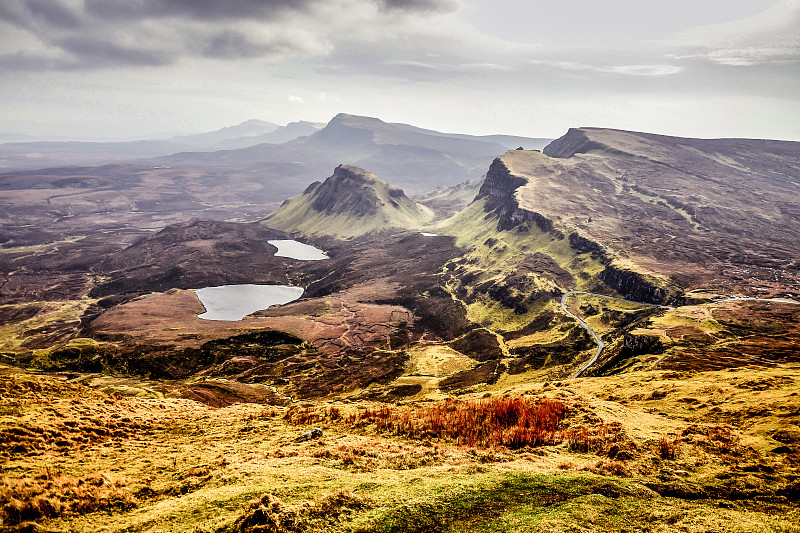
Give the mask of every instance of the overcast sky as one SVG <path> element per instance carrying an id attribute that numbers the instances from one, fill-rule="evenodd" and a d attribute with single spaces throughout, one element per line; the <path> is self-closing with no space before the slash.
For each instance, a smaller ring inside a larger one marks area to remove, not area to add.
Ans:
<path id="1" fill-rule="evenodd" d="M 685 136 L 770 138 L 800 140 L 800 0 L 544 0 L 0 0 L 0 132 L 78 137 L 134 137 L 159 132 L 195 132 L 212 130 L 255 118 L 282 124 L 299 119 L 326 122 L 339 111 L 451 132 L 557 137 L 576 126 L 600 126 Z"/>

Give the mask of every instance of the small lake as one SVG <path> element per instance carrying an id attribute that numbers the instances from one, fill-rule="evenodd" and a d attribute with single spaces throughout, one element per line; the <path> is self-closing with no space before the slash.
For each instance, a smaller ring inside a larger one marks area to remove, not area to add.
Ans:
<path id="1" fill-rule="evenodd" d="M 206 320 L 237 321 L 256 311 L 266 309 L 271 306 L 289 303 L 301 297 L 304 292 L 303 288 L 280 285 L 268 285 L 243 284 L 239 285 L 229 285 L 197 289 L 193 290 L 207 311 L 197 316 Z"/>
<path id="2" fill-rule="evenodd" d="M 293 240 L 267 240 L 268 243 L 278 248 L 278 250 L 274 255 L 278 257 L 286 257 L 299 260 L 311 261 L 329 259 L 329 257 L 321 250 L 315 247 Z"/>

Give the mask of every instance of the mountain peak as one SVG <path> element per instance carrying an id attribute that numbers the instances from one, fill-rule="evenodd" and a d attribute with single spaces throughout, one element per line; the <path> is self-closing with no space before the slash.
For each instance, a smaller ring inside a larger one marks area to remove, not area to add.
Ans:
<path id="1" fill-rule="evenodd" d="M 418 229 L 433 217 L 429 209 L 418 204 L 406 196 L 403 190 L 387 183 L 365 169 L 353 165 L 341 164 L 335 168 L 333 174 L 323 182 L 317 182 L 310 185 L 303 194 L 287 201 L 277 210 L 268 216 L 265 222 L 271 226 L 309 235 L 329 235 L 341 238 L 350 238 L 368 233 L 384 231 L 390 228 L 403 229 Z"/>
<path id="2" fill-rule="evenodd" d="M 383 121 L 375 117 L 371 117 L 346 113 L 339 113 L 331 119 L 331 122 L 361 122 L 365 121 L 367 122 L 384 123 Z"/>
<path id="3" fill-rule="evenodd" d="M 343 113 L 339 113 L 331 119 L 331 120 L 326 127 L 334 127 L 341 126 L 372 129 L 379 128 L 384 128 L 388 126 L 388 124 L 377 118 Z"/>
<path id="4" fill-rule="evenodd" d="M 391 185 L 382 180 L 372 173 L 358 166 L 347 164 L 339 164 L 334 170 L 333 174 L 328 179 L 332 182 L 343 182 L 348 180 L 365 185 L 376 186 L 383 186 L 393 188 L 402 191 L 402 190 Z"/>

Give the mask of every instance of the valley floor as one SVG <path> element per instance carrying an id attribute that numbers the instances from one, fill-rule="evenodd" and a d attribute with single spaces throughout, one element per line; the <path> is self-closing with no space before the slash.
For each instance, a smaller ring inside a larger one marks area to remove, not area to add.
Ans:
<path id="1" fill-rule="evenodd" d="M 191 400 L 122 396 L 81 385 L 75 376 L 34 374 L 7 366 L 0 367 L 0 459 L 3 473 L 0 498 L 3 531 L 390 531 L 513 532 L 608 531 L 799 531 L 800 383 L 796 380 L 799 365 L 684 373 L 654 371 L 550 383 L 499 384 L 480 393 L 448 400 L 419 400 L 388 404 L 360 400 L 312 401 L 285 406 L 242 403 L 215 409 Z M 532 405 L 564 404 L 564 418 L 542 446 L 516 448 L 461 445 L 433 429 L 411 436 L 398 430 L 400 422 L 445 405 L 449 410 L 503 399 L 523 397 Z M 323 431 L 319 438 L 297 439 L 315 427 Z"/>

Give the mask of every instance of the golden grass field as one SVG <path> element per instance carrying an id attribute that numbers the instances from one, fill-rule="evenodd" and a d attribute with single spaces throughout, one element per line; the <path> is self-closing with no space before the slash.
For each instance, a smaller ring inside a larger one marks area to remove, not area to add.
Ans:
<path id="1" fill-rule="evenodd" d="M 524 397 L 532 406 L 546 398 L 563 404 L 565 413 L 549 443 L 533 446 L 462 445 L 438 431 L 399 434 L 384 422 L 412 419 L 441 408 L 443 400 L 423 398 L 390 405 L 344 398 L 277 406 L 242 403 L 216 409 L 190 400 L 109 395 L 57 375 L 37 375 L 2 366 L 0 379 L 1 509 L 5 531 L 467 531 L 798 531 L 797 481 L 800 446 L 800 388 L 797 364 L 767 368 L 745 368 L 680 375 L 673 372 L 635 372 L 611 378 L 582 378 L 570 382 L 499 384 L 449 402 L 483 402 Z M 296 438 L 317 426 L 323 436 L 302 442 Z M 440 357 L 433 354 L 425 360 L 428 366 Z"/>

